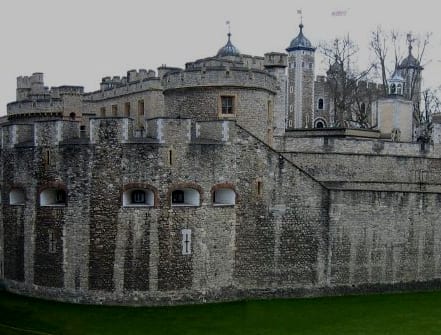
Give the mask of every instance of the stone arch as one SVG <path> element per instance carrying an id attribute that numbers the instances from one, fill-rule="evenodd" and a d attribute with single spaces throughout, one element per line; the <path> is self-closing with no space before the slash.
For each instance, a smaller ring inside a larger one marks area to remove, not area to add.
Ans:
<path id="1" fill-rule="evenodd" d="M 327 126 L 326 121 L 322 118 L 316 118 L 314 121 L 314 128 L 326 128 Z"/>
<path id="2" fill-rule="evenodd" d="M 146 193 L 146 200 L 152 200 L 150 201 L 146 201 L 144 206 L 157 208 L 159 205 L 159 196 L 157 188 L 147 183 L 134 182 L 132 183 L 125 184 L 120 193 L 121 204 L 124 208 L 124 206 L 131 206 L 136 205 L 131 202 L 125 201 L 125 197 L 131 197 L 133 191 L 138 190 L 144 190 Z M 151 198 L 148 197 L 151 196 Z"/>
<path id="3" fill-rule="evenodd" d="M 187 206 L 200 207 L 203 201 L 203 191 L 201 187 L 197 184 L 192 182 L 186 182 L 182 183 L 177 183 L 172 185 L 167 193 L 166 200 L 168 205 L 172 207 Z M 183 191 L 183 203 L 173 203 L 173 196 L 176 191 Z M 191 202 L 186 202 L 185 198 L 186 194 L 189 198 Z M 193 190 L 197 192 L 197 194 L 194 193 L 190 190 Z"/>
<path id="4" fill-rule="evenodd" d="M 234 185 L 232 183 L 226 182 L 224 183 L 219 183 L 213 186 L 210 193 L 211 193 L 212 204 L 215 205 L 234 205 L 238 203 L 238 195 Z M 223 201 L 216 203 L 216 195 L 220 196 Z M 224 191 L 222 190 L 226 190 L 227 192 L 222 192 Z M 227 191 L 231 191 L 233 193 L 230 193 Z M 233 199 L 230 197 L 234 196 L 234 198 Z M 223 193 L 218 193 L 221 192 Z"/>
<path id="5" fill-rule="evenodd" d="M 37 199 L 39 206 L 43 207 L 50 206 L 66 206 L 68 197 L 67 189 L 64 183 L 57 181 L 53 181 L 40 185 L 37 191 Z"/>

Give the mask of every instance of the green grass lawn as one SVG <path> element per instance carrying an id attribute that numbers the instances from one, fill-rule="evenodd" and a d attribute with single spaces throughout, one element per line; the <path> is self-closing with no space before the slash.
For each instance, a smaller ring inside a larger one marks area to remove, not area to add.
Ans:
<path id="1" fill-rule="evenodd" d="M 247 301 L 229 303 L 170 307 L 110 307 L 66 304 L 17 296 L 5 292 L 0 292 L 0 324 L 52 334 L 196 334 L 326 334 L 376 334 L 441 334 L 441 292 L 335 297 L 306 299 Z M 32 334 L 0 325 L 0 334 Z"/>

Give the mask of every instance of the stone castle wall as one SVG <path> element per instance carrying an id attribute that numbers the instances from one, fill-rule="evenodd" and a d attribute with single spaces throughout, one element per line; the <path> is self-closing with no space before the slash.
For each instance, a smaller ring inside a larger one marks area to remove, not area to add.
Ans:
<path id="1" fill-rule="evenodd" d="M 120 118 L 91 118 L 88 138 L 79 138 L 79 122 L 59 120 L 35 123 L 32 131 L 29 124 L 2 127 L 2 237 L 0 258 L 3 264 L 2 279 L 8 290 L 32 295 L 76 302 L 135 304 L 167 304 L 227 300 L 246 297 L 290 296 L 373 290 L 378 287 L 411 286 L 439 280 L 438 231 L 436 227 L 440 214 L 441 190 L 413 189 L 391 190 L 351 189 L 329 184 L 330 176 L 341 170 L 347 171 L 338 181 L 359 181 L 381 167 L 379 157 L 372 155 L 347 155 L 347 161 L 334 168 L 329 158 L 322 165 L 299 153 L 278 153 L 234 121 L 203 121 L 193 125 L 190 119 L 157 118 L 147 121 L 147 138 L 134 137 L 133 119 Z M 377 184 L 407 182 L 418 186 L 418 182 L 404 180 L 404 171 L 419 164 L 432 164 L 434 169 L 438 158 L 384 156 L 383 174 L 394 158 L 401 165 L 382 179 L 375 175 Z M 186 188 L 197 190 L 200 196 L 199 206 L 171 207 L 171 191 Z M 123 205 L 123 193 L 134 188 L 149 189 L 153 194 L 152 206 Z M 68 199 L 64 206 L 43 206 L 40 198 L 43 191 L 52 188 L 64 190 Z M 213 203 L 213 193 L 220 188 L 233 189 L 236 195 L 235 205 L 219 206 Z M 182 254 L 182 229 L 191 229 L 191 254 Z M 10 204 L 10 190 L 22 189 L 26 195 L 23 204 Z M 365 174 L 357 164 L 367 166 L 369 159 L 373 162 Z"/>

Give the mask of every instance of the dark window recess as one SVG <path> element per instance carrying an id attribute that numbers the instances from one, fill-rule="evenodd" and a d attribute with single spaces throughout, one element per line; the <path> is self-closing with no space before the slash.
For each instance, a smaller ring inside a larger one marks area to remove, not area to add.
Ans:
<path id="1" fill-rule="evenodd" d="M 180 190 L 176 190 L 172 192 L 172 203 L 175 204 L 183 204 L 184 202 L 184 191 Z"/>
<path id="2" fill-rule="evenodd" d="M 137 204 L 141 203 L 145 203 L 146 201 L 146 196 L 144 191 L 140 190 L 136 190 L 132 192 L 132 203 L 137 203 Z"/>
<path id="3" fill-rule="evenodd" d="M 62 190 L 56 190 L 56 203 L 58 204 L 62 204 L 66 203 L 66 193 Z"/>
<path id="4" fill-rule="evenodd" d="M 234 101 L 234 97 L 230 96 L 222 96 L 221 99 L 222 110 L 222 114 L 233 114 L 234 112 L 233 105 Z"/>
<path id="5" fill-rule="evenodd" d="M 317 121 L 316 128 L 324 128 L 324 126 L 323 122 L 319 121 L 318 123 Z"/>
<path id="6" fill-rule="evenodd" d="M 324 102 L 323 99 L 320 98 L 318 101 L 318 109 L 322 110 L 324 106 Z"/>

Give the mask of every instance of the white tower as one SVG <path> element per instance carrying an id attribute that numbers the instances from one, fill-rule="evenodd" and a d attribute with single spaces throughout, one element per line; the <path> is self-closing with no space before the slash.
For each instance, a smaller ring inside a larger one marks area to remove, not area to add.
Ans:
<path id="1" fill-rule="evenodd" d="M 299 24 L 300 31 L 298 36 L 291 41 L 290 45 L 286 50 L 288 53 L 288 84 L 287 91 L 288 101 L 287 122 L 286 129 L 301 128 L 311 128 L 313 125 L 314 96 L 315 49 L 311 43 L 303 34 L 303 24 Z"/>

